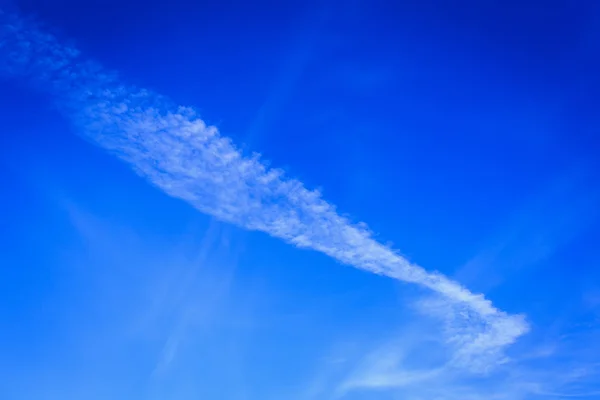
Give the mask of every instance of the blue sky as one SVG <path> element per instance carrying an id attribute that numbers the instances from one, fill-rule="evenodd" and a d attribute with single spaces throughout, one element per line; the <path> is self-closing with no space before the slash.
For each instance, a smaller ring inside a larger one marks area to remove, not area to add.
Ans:
<path id="1" fill-rule="evenodd" d="M 0 228 L 0 399 L 142 399 L 439 400 L 600 398 L 600 279 L 597 250 L 600 239 L 599 93 L 600 5 L 593 1 L 468 1 L 232 2 L 144 1 L 6 0 L 0 3 L 0 158 L 2 221 Z"/>

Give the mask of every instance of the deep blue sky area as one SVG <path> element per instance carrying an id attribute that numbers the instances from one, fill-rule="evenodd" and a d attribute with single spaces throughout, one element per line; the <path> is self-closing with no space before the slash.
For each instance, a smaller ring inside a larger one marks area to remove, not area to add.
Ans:
<path id="1" fill-rule="evenodd" d="M 593 102 L 599 84 L 596 75 L 598 41 L 597 6 L 592 2 L 533 2 L 427 1 L 391 3 L 278 2 L 194 4 L 187 2 L 74 2 L 22 1 L 21 10 L 35 16 L 107 67 L 118 71 L 127 81 L 168 95 L 177 102 L 197 107 L 203 116 L 249 151 L 256 151 L 313 187 L 323 187 L 328 199 L 339 205 L 341 209 L 364 220 L 384 236 L 412 253 L 411 236 L 385 226 L 391 214 L 408 231 L 420 230 L 438 248 L 449 234 L 467 243 L 486 234 L 518 207 L 571 167 L 597 170 L 595 133 L 598 123 Z M 378 205 L 400 202 L 402 206 L 377 214 Z M 444 254 L 458 262 L 465 256 L 450 248 Z"/>
<path id="2" fill-rule="evenodd" d="M 472 317 L 470 306 L 443 300 L 452 290 L 368 273 L 374 270 L 320 254 L 324 246 L 344 247 L 336 240 L 297 248 L 278 239 L 272 228 L 257 232 L 206 211 L 168 185 L 135 174 L 136 161 L 123 162 L 86 139 L 85 124 L 64 111 L 61 103 L 71 95 L 43 88 L 44 71 L 21 73 L 4 67 L 16 59 L 24 72 L 33 63 L 10 46 L 33 35 L 26 28 L 14 38 L 3 16 L 0 40 L 0 237 L 0 399 L 43 399 L 325 399 L 329 400 L 394 399 L 491 399 L 600 398 L 600 347 L 600 280 L 598 254 L 600 231 L 600 2 L 592 0 L 510 0 L 310 1 L 0 0 L 0 9 L 81 52 L 81 57 L 114 72 L 129 93 L 140 87 L 168 98 L 175 105 L 195 108 L 201 118 L 231 140 L 246 158 L 258 152 L 265 162 L 315 190 L 352 222 L 367 222 L 376 240 L 429 272 L 436 271 L 491 301 L 498 314 Z M 517 334 L 502 320 L 521 315 L 527 327 Z M 485 336 L 498 331 L 512 338 L 505 344 Z M 324 222 L 315 217 L 307 232 L 319 232 Z M 202 155 L 181 165 L 200 165 Z M 103 127 L 102 137 L 121 134 Z M 360 255 L 373 250 L 356 244 Z M 169 157 L 184 157 L 168 147 Z M 218 189 L 230 194 L 232 184 Z"/>

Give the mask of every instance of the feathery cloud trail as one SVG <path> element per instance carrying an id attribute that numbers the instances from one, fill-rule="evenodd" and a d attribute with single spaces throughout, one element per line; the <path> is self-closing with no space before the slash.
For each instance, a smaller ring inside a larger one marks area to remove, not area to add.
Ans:
<path id="1" fill-rule="evenodd" d="M 496 308 L 482 295 L 474 294 L 459 284 L 436 272 L 429 272 L 401 256 L 391 248 L 376 241 L 365 224 L 352 222 L 342 215 L 315 190 L 309 190 L 299 181 L 285 176 L 282 170 L 268 167 L 257 154 L 245 156 L 213 126 L 209 126 L 190 108 L 175 105 L 163 96 L 128 85 L 96 63 L 84 59 L 76 48 L 61 44 L 56 37 L 41 30 L 35 22 L 0 10 L 0 73 L 6 77 L 21 77 L 52 96 L 60 110 L 83 138 L 97 145 L 126 162 L 140 175 L 169 195 L 184 200 L 200 211 L 249 230 L 261 231 L 299 247 L 319 251 L 342 263 L 370 272 L 429 288 L 445 299 L 452 331 L 469 332 L 459 340 L 458 362 L 470 368 L 482 370 L 475 358 L 501 355 L 503 349 L 529 330 L 523 316 L 508 314 Z"/>

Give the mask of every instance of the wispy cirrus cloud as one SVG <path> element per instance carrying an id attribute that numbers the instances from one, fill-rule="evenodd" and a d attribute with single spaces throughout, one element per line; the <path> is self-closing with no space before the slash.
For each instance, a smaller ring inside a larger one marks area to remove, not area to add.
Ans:
<path id="1" fill-rule="evenodd" d="M 429 322 L 413 318 L 409 323 L 404 323 L 393 339 L 372 338 L 370 342 L 362 345 L 364 353 L 349 352 L 351 360 L 336 364 L 324 362 L 317 371 L 315 381 L 308 381 L 309 395 L 294 397 L 300 400 L 319 398 L 327 399 L 360 398 L 360 394 L 368 393 L 367 398 L 423 400 L 427 399 L 460 400 L 466 399 L 475 400 L 491 399 L 506 400 L 549 398 L 596 398 L 598 394 L 598 364 L 595 360 L 598 350 L 593 340 L 581 334 L 577 335 L 577 344 L 561 335 L 544 338 L 537 336 L 533 342 L 528 339 L 524 347 L 520 342 L 518 352 L 514 352 L 511 359 L 484 374 L 469 374 L 451 362 L 453 351 L 443 343 L 444 337 L 436 334 Z M 577 354 L 584 348 L 588 355 Z M 352 393 L 357 393 L 359 397 L 352 397 Z"/>
<path id="2" fill-rule="evenodd" d="M 250 230 L 261 231 L 299 247 L 321 252 L 340 262 L 362 270 L 421 286 L 437 293 L 438 302 L 426 306 L 440 315 L 447 327 L 448 339 L 456 349 L 452 363 L 475 373 L 485 371 L 504 359 L 503 350 L 529 329 L 522 315 L 510 315 L 496 308 L 482 295 L 473 293 L 458 283 L 436 272 L 430 272 L 401 256 L 393 249 L 378 242 L 364 223 L 355 223 L 343 216 L 315 190 L 308 189 L 299 181 L 285 176 L 282 170 L 268 167 L 257 154 L 245 157 L 230 139 L 221 135 L 216 127 L 207 125 L 192 108 L 177 106 L 163 96 L 125 84 L 116 76 L 95 63 L 85 59 L 76 48 L 61 44 L 57 38 L 41 30 L 37 24 L 17 15 L 0 12 L 0 72 L 8 77 L 23 77 L 53 96 L 58 107 L 82 137 L 128 163 L 135 172 L 166 193 L 187 202 L 200 211 L 216 218 Z"/>

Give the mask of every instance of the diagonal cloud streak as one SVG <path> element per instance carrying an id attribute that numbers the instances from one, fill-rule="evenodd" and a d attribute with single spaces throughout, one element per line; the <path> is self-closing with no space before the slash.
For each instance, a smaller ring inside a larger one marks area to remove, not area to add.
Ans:
<path id="1" fill-rule="evenodd" d="M 261 231 L 299 247 L 319 251 L 342 263 L 370 272 L 431 289 L 442 297 L 454 315 L 463 315 L 460 329 L 470 329 L 467 342 L 461 344 L 457 363 L 470 364 L 473 357 L 501 354 L 503 349 L 529 330 L 522 315 L 510 315 L 497 309 L 483 295 L 474 294 L 459 284 L 436 272 L 429 272 L 404 258 L 391 248 L 376 241 L 366 225 L 352 222 L 338 213 L 335 206 L 324 200 L 318 191 L 308 189 L 299 181 L 285 176 L 281 169 L 269 168 L 256 153 L 249 157 L 243 155 L 230 140 L 219 133 L 216 127 L 207 125 L 191 108 L 176 106 L 164 97 L 150 91 L 127 85 L 95 63 L 85 60 L 74 47 L 61 44 L 53 35 L 44 32 L 32 21 L 0 10 L 0 74 L 10 78 L 21 77 L 52 96 L 59 108 L 83 138 L 103 148 L 127 163 L 140 175 L 169 195 L 184 200 L 200 211 L 249 230 Z"/>

